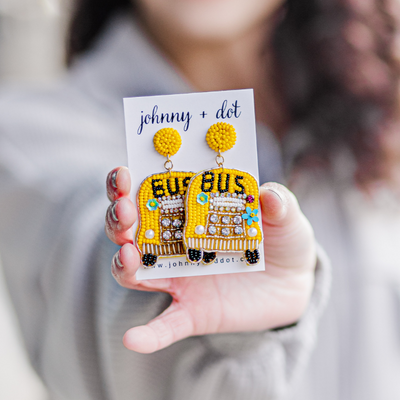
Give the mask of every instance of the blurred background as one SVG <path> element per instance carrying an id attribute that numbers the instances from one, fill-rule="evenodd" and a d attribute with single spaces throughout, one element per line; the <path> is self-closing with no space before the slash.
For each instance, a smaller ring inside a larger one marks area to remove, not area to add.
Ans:
<path id="1" fill-rule="evenodd" d="M 64 39 L 68 10 L 68 0 L 0 0 L 0 85 L 18 84 L 42 85 L 50 82 L 60 76 L 64 70 Z M 0 267 L 0 400 L 46 400 L 47 397 L 43 386 L 28 362 L 22 343 L 21 337 L 4 282 L 2 271 Z"/>

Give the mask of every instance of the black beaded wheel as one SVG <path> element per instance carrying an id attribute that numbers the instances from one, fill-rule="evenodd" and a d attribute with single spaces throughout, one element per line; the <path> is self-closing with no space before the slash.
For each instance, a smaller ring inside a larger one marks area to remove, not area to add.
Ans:
<path id="1" fill-rule="evenodd" d="M 157 256 L 153 254 L 149 253 L 148 254 L 144 254 L 142 257 L 142 263 L 146 268 L 152 267 L 156 264 L 157 260 Z"/>
<path id="2" fill-rule="evenodd" d="M 216 257 L 216 252 L 204 252 L 203 254 L 203 258 L 202 260 L 203 264 L 207 265 L 211 264 L 215 261 Z"/>
<path id="3" fill-rule="evenodd" d="M 193 249 L 188 249 L 187 252 L 187 259 L 191 262 L 193 263 L 198 262 L 202 259 L 203 253 L 201 250 Z"/>
<path id="4" fill-rule="evenodd" d="M 259 262 L 260 258 L 260 254 L 258 250 L 258 249 L 253 250 L 255 251 L 247 250 L 244 253 L 247 264 L 251 265 L 256 264 Z"/>

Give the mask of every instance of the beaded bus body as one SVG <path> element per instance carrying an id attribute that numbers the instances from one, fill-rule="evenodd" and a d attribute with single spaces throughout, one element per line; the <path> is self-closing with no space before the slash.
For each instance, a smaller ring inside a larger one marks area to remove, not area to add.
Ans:
<path id="1" fill-rule="evenodd" d="M 138 249 L 142 256 L 142 262 L 145 267 L 152 267 L 155 263 L 158 257 L 167 257 L 181 256 L 185 254 L 185 250 L 183 244 L 183 231 L 185 223 L 185 196 L 189 182 L 194 173 L 192 172 L 185 172 L 171 171 L 148 176 L 141 184 L 137 196 L 137 200 L 139 215 L 139 223 L 136 235 L 136 244 Z"/>
<path id="2" fill-rule="evenodd" d="M 259 223 L 259 192 L 257 180 L 250 174 L 239 170 L 223 168 L 215 168 L 198 173 L 191 179 L 186 198 L 186 222 L 184 234 L 184 242 L 187 249 L 206 251 L 254 251 L 258 249 L 262 240 L 262 233 Z"/>

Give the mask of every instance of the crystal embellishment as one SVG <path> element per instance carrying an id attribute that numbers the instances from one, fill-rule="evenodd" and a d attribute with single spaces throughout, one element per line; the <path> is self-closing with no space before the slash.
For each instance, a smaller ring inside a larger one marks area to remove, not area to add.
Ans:
<path id="1" fill-rule="evenodd" d="M 164 241 L 165 240 L 170 240 L 172 236 L 171 232 L 169 231 L 165 231 L 163 234 Z"/>
<path id="2" fill-rule="evenodd" d="M 221 231 L 222 235 L 227 236 L 230 234 L 230 229 L 228 228 L 223 228 Z"/>
<path id="3" fill-rule="evenodd" d="M 162 222 L 163 227 L 167 227 L 170 226 L 171 222 L 172 221 L 168 218 L 164 218 L 162 221 Z"/>
<path id="4" fill-rule="evenodd" d="M 217 231 L 216 227 L 212 225 L 210 227 L 209 225 L 208 232 L 212 235 L 214 235 Z"/>
<path id="5" fill-rule="evenodd" d="M 228 216 L 223 216 L 221 220 L 223 224 L 229 224 L 230 222 L 230 217 Z"/>
<path id="6" fill-rule="evenodd" d="M 218 221 L 218 216 L 216 214 L 212 214 L 210 217 L 210 221 L 213 223 L 217 223 Z"/>
<path id="7" fill-rule="evenodd" d="M 182 225 L 182 220 L 178 219 L 175 219 L 172 224 L 175 228 L 180 228 Z"/>
<path id="8" fill-rule="evenodd" d="M 242 223 L 242 219 L 241 216 L 235 216 L 233 219 L 233 223 L 237 225 L 241 224 Z"/>
<path id="9" fill-rule="evenodd" d="M 236 226 L 234 229 L 235 234 L 239 235 L 243 234 L 243 228 L 239 226 Z"/>

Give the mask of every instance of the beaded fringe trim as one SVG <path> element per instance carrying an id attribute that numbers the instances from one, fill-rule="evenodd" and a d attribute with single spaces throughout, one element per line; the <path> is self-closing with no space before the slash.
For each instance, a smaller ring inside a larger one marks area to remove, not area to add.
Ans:
<path id="1" fill-rule="evenodd" d="M 258 249 L 259 245 L 259 240 L 229 240 L 225 239 L 193 238 L 187 238 L 187 248 L 202 249 L 208 251 L 236 251 L 253 250 Z"/>
<path id="2" fill-rule="evenodd" d="M 167 244 L 163 245 L 147 244 L 143 244 L 143 254 L 153 254 L 158 256 L 165 255 L 174 255 L 172 256 L 181 255 L 185 255 L 185 250 L 182 242 L 178 242 L 176 243 Z"/>

